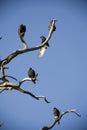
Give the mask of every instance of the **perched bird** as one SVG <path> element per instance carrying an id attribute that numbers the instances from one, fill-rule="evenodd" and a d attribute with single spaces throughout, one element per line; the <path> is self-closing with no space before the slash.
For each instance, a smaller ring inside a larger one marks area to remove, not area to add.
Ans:
<path id="1" fill-rule="evenodd" d="M 48 41 L 39 51 L 38 54 L 39 57 L 42 57 L 44 54 L 47 48 L 48 47 L 49 47 Z M 47 39 L 42 35 L 41 37 L 40 37 L 42 41 L 41 44 Z"/>
<path id="2" fill-rule="evenodd" d="M 40 38 L 41 38 L 42 42 L 40 43 L 43 43 L 46 39 L 47 38 L 42 35 Z M 49 45 L 47 41 L 46 45 L 49 47 Z"/>
<path id="3" fill-rule="evenodd" d="M 22 24 L 21 24 L 18 29 L 18 33 L 20 37 L 21 36 L 24 37 L 26 30 L 26 26 Z"/>
<path id="4" fill-rule="evenodd" d="M 36 74 L 34 70 L 31 68 L 29 68 L 28 73 L 29 78 L 31 78 L 31 79 L 34 84 L 36 83 L 36 79 L 38 75 L 38 73 Z"/>
<path id="5" fill-rule="evenodd" d="M 61 114 L 59 110 L 55 107 L 53 109 L 54 118 L 55 120 L 60 118 L 60 114 Z M 59 121 L 58 124 L 60 123 Z"/>

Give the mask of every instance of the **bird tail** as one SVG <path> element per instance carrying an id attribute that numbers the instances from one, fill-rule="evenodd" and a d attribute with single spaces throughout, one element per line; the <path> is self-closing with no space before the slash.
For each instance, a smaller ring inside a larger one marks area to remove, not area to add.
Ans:
<path id="1" fill-rule="evenodd" d="M 36 79 L 37 81 L 38 72 L 32 80 L 33 83 L 36 84 Z"/>
<path id="2" fill-rule="evenodd" d="M 35 85 L 36 83 L 36 81 L 32 79 L 32 81 Z"/>

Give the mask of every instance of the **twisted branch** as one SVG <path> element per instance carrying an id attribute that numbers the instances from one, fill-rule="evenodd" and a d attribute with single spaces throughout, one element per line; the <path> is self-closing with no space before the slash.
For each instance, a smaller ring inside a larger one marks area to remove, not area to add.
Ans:
<path id="1" fill-rule="evenodd" d="M 40 130 L 48 130 L 54 127 L 56 123 L 58 123 L 64 115 L 71 112 L 74 113 L 79 117 L 81 117 L 81 115 L 80 114 L 75 111 L 77 110 L 71 109 L 67 110 L 66 111 L 61 113 L 59 118 L 56 118 L 50 125 L 46 126 L 45 126 Z"/>
<path id="2" fill-rule="evenodd" d="M 51 23 L 48 36 L 44 42 L 43 40 L 43 43 L 35 47 L 28 48 L 26 41 L 25 42 L 24 37 L 26 30 L 26 26 L 25 25 L 21 25 L 19 29 L 18 27 L 18 33 L 21 41 L 23 45 L 23 49 L 19 49 L 15 51 L 9 55 L 3 60 L 0 61 L 0 68 L 2 75 L 2 77 L 0 79 L 5 82 L 6 81 L 8 81 L 6 77 L 9 77 L 9 76 L 5 75 L 5 68 L 7 67 L 3 67 L 7 64 L 17 56 L 24 53 L 34 51 L 39 49 L 46 45 L 47 43 L 50 39 L 54 31 L 55 24 L 56 20 L 54 18 L 51 22 Z M 16 81 L 16 78 L 10 76 L 10 79 L 11 78 L 15 79 Z"/>
<path id="3" fill-rule="evenodd" d="M 18 83 L 21 85 L 26 81 L 32 81 L 32 78 L 27 77 L 23 79 Z M 37 80 L 37 79 L 36 78 L 36 80 Z"/>
<path id="4" fill-rule="evenodd" d="M 12 83 L 7 81 L 0 83 L 0 93 L 4 91 L 5 90 L 13 90 L 14 89 L 21 92 L 22 93 L 27 94 L 36 99 L 39 100 L 40 98 L 44 99 L 44 100 L 46 103 L 50 103 L 46 98 L 45 96 L 37 96 L 32 93 L 28 91 L 25 91 L 25 90 L 21 88 L 21 85 L 26 81 L 31 81 L 31 78 L 25 78 L 22 80 L 18 82 L 20 83 L 16 84 Z"/>
<path id="5" fill-rule="evenodd" d="M 24 37 L 26 30 L 26 26 L 22 24 L 18 29 L 18 33 L 21 41 L 23 45 L 23 48 L 21 49 L 19 49 L 15 51 L 9 55 L 3 60 L 0 61 L 0 68 L 2 75 L 0 78 L 1 81 L 2 79 L 2 82 L 0 84 L 0 92 L 3 92 L 5 90 L 12 90 L 14 89 L 21 92 L 29 95 L 38 100 L 39 99 L 41 98 L 44 99 L 45 102 L 49 103 L 46 98 L 45 96 L 37 96 L 28 91 L 26 91 L 21 88 L 20 88 L 22 84 L 26 81 L 31 81 L 31 78 L 25 78 L 22 80 L 17 84 L 16 84 L 9 82 L 10 81 L 6 78 L 9 77 L 17 81 L 17 79 L 12 76 L 6 75 L 5 72 L 6 67 L 4 66 L 7 64 L 16 57 L 21 54 L 28 52 L 34 51 L 39 49 L 45 46 L 50 39 L 52 35 L 55 30 L 54 29 L 56 20 L 54 18 L 51 22 L 49 31 L 48 36 L 45 41 L 41 42 L 43 43 L 39 45 L 34 47 L 28 48 L 28 46 L 25 40 L 24 41 Z"/>
<path id="6" fill-rule="evenodd" d="M 54 27 L 55 25 L 56 19 L 53 19 L 52 22 L 50 30 L 48 36 L 45 41 L 41 44 L 35 47 L 28 48 L 27 43 L 26 44 L 25 46 L 27 46 L 22 49 L 17 50 L 12 53 L 9 55 L 3 60 L 2 60 L 0 64 L 2 65 L 0 66 L 3 66 L 9 63 L 12 59 L 21 54 L 28 52 L 34 51 L 39 49 L 46 45 L 46 44 L 50 39 L 54 31 Z M 23 46 L 25 41 L 22 36 L 22 40 L 20 37 L 22 44 L 23 42 Z"/>
<path id="7" fill-rule="evenodd" d="M 0 61 L 0 68 L 2 75 L 0 78 L 1 81 L 2 79 L 2 83 L 0 83 L 0 92 L 3 92 L 5 90 L 12 90 L 14 89 L 26 94 L 27 94 L 38 100 L 39 99 L 41 98 L 44 99 L 45 102 L 49 103 L 46 98 L 45 96 L 37 96 L 28 91 L 26 91 L 21 88 L 20 88 L 22 84 L 26 81 L 31 81 L 31 78 L 25 78 L 22 80 L 17 84 L 16 84 L 9 82 L 10 81 L 6 78 L 8 77 L 13 79 L 17 81 L 18 81 L 17 79 L 12 76 L 6 75 L 5 72 L 6 67 L 4 66 L 7 64 L 16 57 L 21 54 L 28 52 L 34 51 L 39 49 L 45 46 L 50 39 L 52 35 L 55 30 L 54 29 L 56 20 L 54 18 L 51 22 L 49 32 L 47 37 L 45 41 L 41 42 L 43 43 L 39 45 L 34 47 L 28 48 L 28 46 L 25 40 L 24 41 L 24 37 L 26 30 L 26 26 L 22 24 L 22 25 L 19 26 L 18 31 L 19 36 L 21 41 L 23 45 L 23 48 L 21 49 L 19 49 L 8 55 L 5 59 Z"/>
<path id="8" fill-rule="evenodd" d="M 78 113 L 77 113 L 75 109 L 70 109 L 64 112 L 60 115 L 60 119 L 66 114 L 71 112 L 75 114 L 80 117 L 82 116 Z"/>

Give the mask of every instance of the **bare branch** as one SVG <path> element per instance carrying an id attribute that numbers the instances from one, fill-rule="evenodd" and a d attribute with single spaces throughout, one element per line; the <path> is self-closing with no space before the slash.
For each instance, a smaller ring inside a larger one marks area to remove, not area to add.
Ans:
<path id="1" fill-rule="evenodd" d="M 36 96 L 30 92 L 28 91 L 26 91 L 21 88 L 19 88 L 15 89 L 21 92 L 29 95 L 38 100 L 39 99 L 38 96 Z"/>
<path id="2" fill-rule="evenodd" d="M 50 103 L 46 98 L 45 96 L 37 96 L 35 97 L 44 99 L 45 102 Z"/>
<path id="3" fill-rule="evenodd" d="M 38 56 L 41 57 L 43 56 L 47 48 L 48 46 L 49 48 L 49 43 L 47 41 L 46 45 L 41 48 L 38 53 Z M 41 38 L 42 42 L 40 43 L 43 43 L 46 39 L 46 37 L 42 35 L 40 38 Z"/>
<path id="4" fill-rule="evenodd" d="M 42 39 L 42 45 L 45 41 L 45 45 L 41 47 L 38 53 L 38 56 L 41 57 L 42 57 L 45 52 L 47 48 L 47 46 L 49 46 L 48 42 L 50 39 L 52 35 L 52 34 L 56 29 L 55 25 L 56 19 L 54 19 L 50 22 L 51 24 L 50 23 L 50 28 L 48 27 L 49 32 L 50 30 L 48 37 L 46 38 L 43 36 L 39 37 Z M 54 28 L 55 28 L 55 29 L 54 30 Z"/>
<path id="5" fill-rule="evenodd" d="M 28 91 L 26 91 L 21 88 L 20 88 L 23 82 L 24 83 L 26 81 L 30 81 L 30 79 L 28 78 L 24 78 L 24 79 L 17 84 L 16 84 L 9 82 L 4 82 L 0 83 L 0 91 L 1 89 L 0 93 L 4 91 L 5 90 L 13 90 L 14 89 L 21 92 L 25 94 L 27 94 L 38 100 L 41 98 L 45 100 L 44 101 L 47 103 L 50 103 L 46 98 L 45 96 L 37 96 L 32 93 Z"/>
<path id="6" fill-rule="evenodd" d="M 8 77 L 13 79 L 17 81 L 18 81 L 17 78 L 13 77 L 14 76 L 5 75 L 5 77 Z"/>
<path id="7" fill-rule="evenodd" d="M 0 67 L 2 75 L 2 78 L 5 77 L 5 70 L 4 72 L 5 69 L 4 64 L 4 60 L 2 64 L 2 61 L 0 61 L 1 63 L 0 62 Z"/>
<path id="8" fill-rule="evenodd" d="M 55 120 L 57 120 L 59 122 L 64 115 L 71 112 L 76 114 L 77 116 L 81 117 L 81 115 L 77 113 L 75 109 L 68 109 L 70 110 L 66 110 L 66 111 L 61 113 L 59 118 Z"/>
<path id="9" fill-rule="evenodd" d="M 0 83 L 0 90 L 2 90 L 4 88 L 8 88 L 9 87 L 15 89 L 19 88 L 21 86 L 19 84 L 15 84 L 7 81 Z"/>
<path id="10" fill-rule="evenodd" d="M 4 89 L 0 90 L 0 94 L 1 93 L 5 90 L 6 90 L 6 88 L 2 88 Z"/>
<path id="11" fill-rule="evenodd" d="M 54 18 L 52 21 L 51 28 L 49 32 L 48 36 L 45 41 L 41 44 L 35 47 L 28 48 L 27 46 L 22 49 L 17 50 L 9 55 L 3 60 L 1 62 L 1 66 L 3 66 L 9 63 L 12 59 L 21 54 L 28 52 L 34 51 L 39 49 L 47 44 L 47 43 L 50 39 L 52 35 L 54 30 L 54 26 L 56 21 Z M 23 40 L 23 36 L 21 40 L 23 43 L 24 41 Z"/>
<path id="12" fill-rule="evenodd" d="M 17 78 L 13 77 L 14 76 L 5 75 L 4 78 L 7 77 L 11 78 L 17 81 L 18 81 Z M 3 80 L 3 77 L 1 77 L 0 80 Z"/>
<path id="13" fill-rule="evenodd" d="M 20 86 L 21 85 L 25 82 L 28 81 L 37 80 L 39 80 L 35 78 L 37 77 L 33 78 L 25 77 L 27 78 L 25 78 L 20 81 L 19 82 Z M 36 76 L 37 76 L 37 75 L 36 74 Z"/>
<path id="14" fill-rule="evenodd" d="M 47 103 L 51 103 L 49 102 L 48 102 L 45 96 L 37 96 L 28 91 L 26 91 L 21 88 L 19 88 L 15 89 L 23 93 L 28 94 L 32 97 L 38 100 L 41 98 L 45 100 L 44 101 Z"/>
<path id="15" fill-rule="evenodd" d="M 7 84 L 7 87 L 5 82 L 1 82 L 3 83 L 0 83 L 0 93 L 1 93 L 5 90 L 12 90 L 13 89 L 10 85 L 8 86 Z"/>
<path id="16" fill-rule="evenodd" d="M 56 120 L 54 121 L 50 124 L 51 125 L 45 126 L 42 128 L 40 129 L 43 130 L 48 130 L 54 127 L 57 121 Z"/>
<path id="17" fill-rule="evenodd" d="M 54 127 L 56 123 L 58 123 L 62 117 L 66 114 L 71 112 L 76 114 L 76 115 L 80 117 L 82 116 L 75 111 L 77 110 L 72 109 L 68 109 L 70 110 L 66 110 L 65 112 L 62 112 L 58 118 L 54 118 L 56 119 L 50 124 L 51 125 L 45 126 L 40 130 L 46 130 L 50 129 Z"/>
<path id="18" fill-rule="evenodd" d="M 61 120 L 62 116 L 64 116 L 66 114 L 71 112 L 76 114 L 77 116 L 81 117 L 81 115 L 77 113 L 75 109 L 72 109 L 68 110 L 62 113 L 60 117 Z"/>
<path id="19" fill-rule="evenodd" d="M 21 86 L 23 82 L 24 83 L 26 81 L 32 81 L 32 79 L 28 77 L 26 78 L 25 78 L 20 81 L 19 82 L 19 83 Z"/>
<path id="20" fill-rule="evenodd" d="M 24 47 L 23 50 L 27 49 L 28 47 L 26 42 L 23 38 L 25 34 L 26 30 L 26 26 L 22 24 L 21 24 L 18 29 L 18 33 L 21 41 Z"/>

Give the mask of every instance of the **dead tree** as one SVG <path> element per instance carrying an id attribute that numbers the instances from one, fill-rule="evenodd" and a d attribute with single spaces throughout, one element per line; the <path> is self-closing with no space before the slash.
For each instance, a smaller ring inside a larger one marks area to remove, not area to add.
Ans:
<path id="1" fill-rule="evenodd" d="M 25 40 L 24 41 L 24 37 L 26 30 L 26 26 L 22 24 L 19 26 L 18 30 L 18 34 L 21 41 L 23 45 L 23 48 L 21 49 L 19 49 L 15 51 L 8 55 L 5 59 L 1 60 L 0 61 L 0 70 L 1 74 L 0 81 L 0 93 L 1 93 L 6 90 L 13 90 L 13 89 L 18 91 L 24 94 L 27 94 L 34 98 L 38 100 L 41 98 L 42 100 L 43 98 L 46 103 L 51 103 L 45 98 L 47 97 L 40 95 L 42 96 L 37 96 L 32 93 L 21 88 L 22 84 L 27 81 L 31 81 L 35 84 L 37 80 L 38 73 L 34 72 L 36 71 L 30 67 L 28 71 L 28 77 L 23 78 L 20 82 L 17 78 L 10 75 L 7 75 L 5 72 L 6 69 L 10 69 L 6 66 L 8 64 L 15 58 L 19 55 L 25 53 L 27 53 L 33 51 L 39 50 L 38 52 L 38 56 L 41 57 L 43 56 L 46 50 L 49 46 L 49 41 L 52 36 L 53 33 L 56 29 L 55 25 L 56 21 L 56 19 L 52 19 L 54 20 L 51 20 L 50 25 L 48 27 L 49 32 L 47 38 L 44 36 L 42 36 L 40 37 L 42 41 L 40 42 L 42 43 L 34 47 L 29 48 Z M 60 121 L 62 117 L 66 114 L 71 112 L 76 114 L 76 115 L 80 117 L 82 115 L 80 115 L 76 112 L 77 111 L 73 109 L 67 110 L 66 111 L 61 113 L 56 107 L 53 110 L 54 117 L 54 121 L 49 125 L 43 127 L 41 130 L 46 130 L 50 129 L 54 127 L 56 123 L 60 124 Z M 9 78 L 14 79 L 17 83 L 10 82 Z M 0 128 L 3 124 L 3 122 L 0 122 Z M 0 41 L 2 38 L 3 37 L 0 37 Z"/>
<path id="2" fill-rule="evenodd" d="M 54 118 L 55 120 L 50 125 L 45 126 L 43 128 L 41 128 L 41 130 L 48 130 L 54 127 L 57 122 L 59 124 L 62 117 L 63 117 L 65 114 L 70 113 L 70 112 L 76 114 L 78 117 L 81 117 L 81 115 L 77 113 L 76 110 L 72 109 L 66 110 L 65 112 L 63 112 L 62 113 L 59 111 L 59 112 L 57 111 L 58 113 L 56 113 L 56 118 L 55 118 L 55 113 L 53 108 Z M 59 113 L 59 114 L 58 114 Z M 57 116 L 58 115 L 58 116 Z"/>
<path id="3" fill-rule="evenodd" d="M 45 100 L 45 102 L 49 103 L 49 102 L 46 98 L 45 96 L 37 96 L 32 93 L 28 91 L 23 90 L 21 87 L 22 84 L 26 81 L 36 81 L 37 77 L 38 76 L 31 78 L 33 77 L 27 77 L 23 79 L 20 81 L 18 81 L 18 79 L 12 76 L 8 75 L 5 73 L 5 69 L 9 69 L 9 68 L 5 66 L 9 63 L 15 58 L 19 55 L 25 53 L 37 50 L 39 50 L 38 55 L 39 57 L 43 56 L 44 52 L 46 51 L 47 47 L 49 41 L 52 36 L 53 33 L 56 29 L 55 25 L 56 21 L 56 19 L 52 19 L 54 20 L 51 20 L 50 25 L 48 27 L 49 32 L 47 38 L 44 39 L 46 40 L 42 40 L 42 43 L 34 47 L 29 48 L 25 40 L 24 41 L 24 37 L 26 30 L 26 26 L 22 24 L 19 26 L 18 31 L 19 36 L 21 41 L 23 45 L 23 48 L 21 49 L 19 49 L 13 52 L 4 59 L 0 61 L 0 68 L 1 74 L 0 81 L 1 79 L 0 86 L 0 92 L 3 92 L 5 90 L 12 90 L 14 89 L 25 94 L 27 94 L 34 98 L 38 100 L 39 99 L 41 98 Z M 17 83 L 13 83 L 9 81 L 8 77 L 13 79 L 17 81 Z"/>

